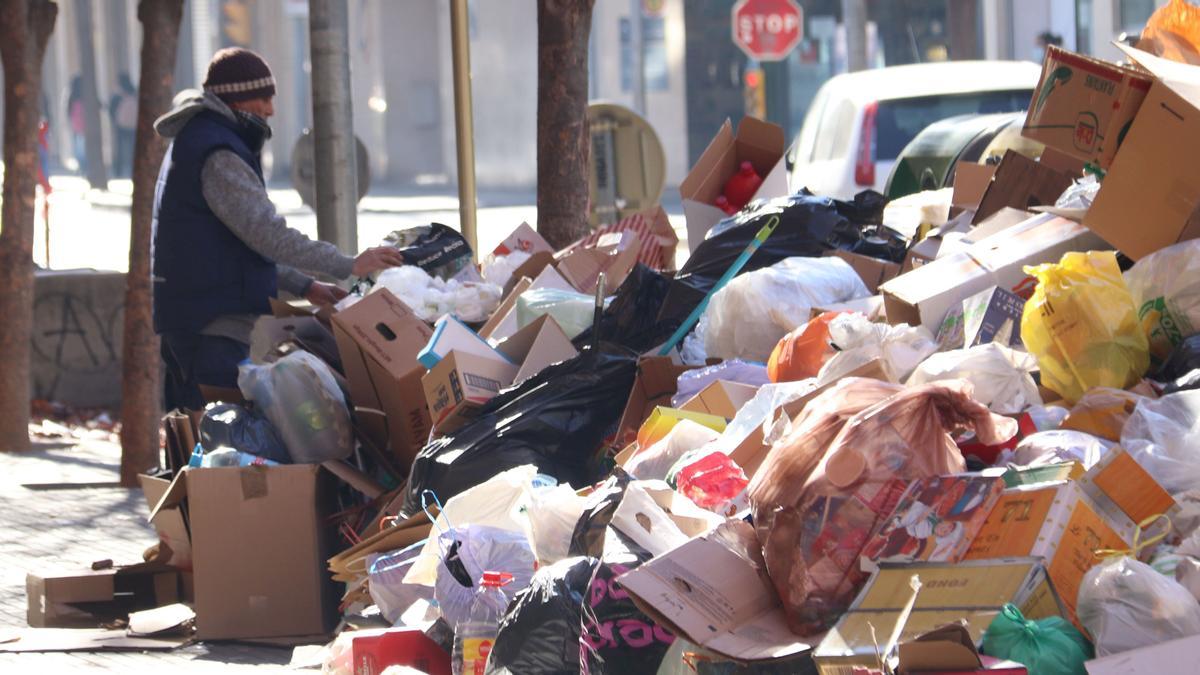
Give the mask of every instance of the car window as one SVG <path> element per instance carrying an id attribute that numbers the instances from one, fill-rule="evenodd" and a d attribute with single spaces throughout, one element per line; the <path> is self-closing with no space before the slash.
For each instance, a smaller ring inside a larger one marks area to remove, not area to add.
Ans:
<path id="1" fill-rule="evenodd" d="M 847 156 L 850 138 L 856 118 L 856 106 L 850 100 L 842 100 L 837 105 L 829 107 L 823 117 L 822 123 L 817 133 L 817 137 L 813 155 L 815 161 L 838 159 Z"/>
<path id="2" fill-rule="evenodd" d="M 794 159 L 795 164 L 802 164 L 812 161 L 815 147 L 815 142 L 823 113 L 830 96 L 829 87 L 823 86 L 818 92 L 807 112 L 798 138 L 796 152 Z"/>
<path id="3" fill-rule="evenodd" d="M 883 101 L 879 104 L 876 121 L 876 161 L 895 159 L 909 142 L 927 126 L 942 119 L 965 114 L 984 114 L 1022 111 L 1027 108 L 1032 94 L 1031 89 L 1007 91 L 977 92 L 966 94 L 942 95 Z"/>

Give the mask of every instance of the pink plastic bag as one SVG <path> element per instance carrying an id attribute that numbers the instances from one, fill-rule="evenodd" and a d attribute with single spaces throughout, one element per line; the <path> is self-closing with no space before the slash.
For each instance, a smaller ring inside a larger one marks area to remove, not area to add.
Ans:
<path id="1" fill-rule="evenodd" d="M 684 467 L 680 472 L 677 481 L 677 490 L 701 508 L 713 510 L 740 495 L 749 484 L 749 480 L 741 467 L 727 455 L 721 452 L 713 452 Z"/>
<path id="2" fill-rule="evenodd" d="M 1004 442 L 1016 432 L 1015 421 L 991 414 L 985 406 L 971 398 L 971 385 L 959 379 L 907 388 L 862 410 L 839 426 L 835 415 L 821 430 L 821 438 L 829 438 L 830 428 L 840 426 L 831 442 L 816 440 L 821 455 L 804 482 L 779 485 L 780 477 L 758 472 L 750 495 L 768 572 L 783 602 L 790 629 L 801 635 L 812 635 L 827 630 L 846 609 L 868 577 L 859 567 L 860 552 L 872 533 L 886 520 L 913 479 L 962 472 L 964 461 L 949 432 L 961 429 L 972 429 L 980 441 L 990 444 Z M 767 461 L 788 467 L 788 458 L 774 456 L 796 451 L 813 452 L 803 444 L 780 444 L 773 447 Z M 810 409 L 823 400 L 823 395 L 810 404 Z"/>

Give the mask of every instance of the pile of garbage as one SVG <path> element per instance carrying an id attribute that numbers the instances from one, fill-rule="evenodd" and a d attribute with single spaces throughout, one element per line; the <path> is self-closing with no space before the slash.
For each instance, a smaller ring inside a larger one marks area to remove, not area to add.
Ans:
<path id="1" fill-rule="evenodd" d="M 748 118 L 718 135 L 684 185 L 690 255 L 673 271 L 677 241 L 661 210 L 617 223 L 560 252 L 523 224 L 478 266 L 451 229 L 432 228 L 395 237 L 401 248 L 451 242 L 367 283 L 332 314 L 282 304 L 256 328 L 256 346 L 235 391 L 209 407 L 195 428 L 183 414 L 168 415 L 165 471 L 143 479 L 160 541 L 145 562 L 179 575 L 179 599 L 192 604 L 196 639 L 334 637 L 314 658 L 328 673 L 374 673 L 398 665 L 429 673 L 1082 673 L 1175 672 L 1200 650 L 1200 240 L 1194 240 L 1200 179 L 1176 171 L 1188 158 L 1179 138 L 1200 136 L 1200 103 L 1181 82 L 1200 82 L 1200 70 L 1129 48 L 1135 68 L 1089 60 L 1089 78 L 1110 77 L 1113 102 L 1056 73 L 1085 58 L 1052 48 L 1026 132 L 1047 145 L 1040 161 L 1008 152 L 982 194 L 926 193 L 888 203 L 869 191 L 850 203 L 787 189 L 781 154 L 747 142 L 770 125 Z M 1084 149 L 1054 119 L 1079 119 L 1094 107 L 1098 143 Z M 1032 165 L 1070 186 L 1051 193 L 1027 179 Z M 40 597 L 44 625 L 62 598 Z"/>

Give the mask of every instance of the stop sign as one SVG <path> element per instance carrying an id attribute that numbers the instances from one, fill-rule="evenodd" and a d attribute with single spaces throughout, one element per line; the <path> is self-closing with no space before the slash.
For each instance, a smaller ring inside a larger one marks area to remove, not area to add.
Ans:
<path id="1" fill-rule="evenodd" d="M 776 61 L 784 59 L 800 41 L 803 33 L 802 8 L 793 0 L 737 0 L 732 11 L 732 26 L 733 40 L 750 58 L 760 61 Z"/>

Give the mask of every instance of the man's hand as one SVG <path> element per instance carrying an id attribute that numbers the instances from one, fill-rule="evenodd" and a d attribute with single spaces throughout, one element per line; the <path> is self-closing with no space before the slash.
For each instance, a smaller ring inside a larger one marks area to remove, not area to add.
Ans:
<path id="1" fill-rule="evenodd" d="M 405 264 L 405 260 L 395 248 L 388 246 L 381 246 L 368 249 L 357 256 L 353 266 L 353 274 L 358 277 L 365 277 L 371 273 L 391 267 L 401 266 Z"/>
<path id="2" fill-rule="evenodd" d="M 305 299 L 314 305 L 319 306 L 331 306 L 348 295 L 347 291 L 335 285 L 317 281 L 313 281 L 309 289 L 305 295 Z"/>

